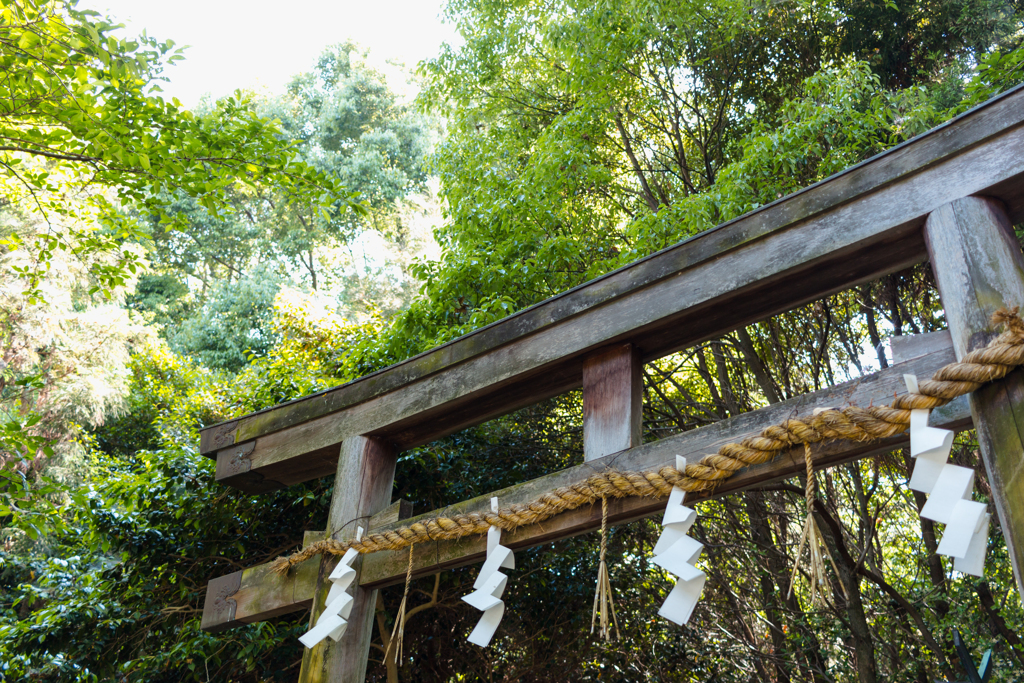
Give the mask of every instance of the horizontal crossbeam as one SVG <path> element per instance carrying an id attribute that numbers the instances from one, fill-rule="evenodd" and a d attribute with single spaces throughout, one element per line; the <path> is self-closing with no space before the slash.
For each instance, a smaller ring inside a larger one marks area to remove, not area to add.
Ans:
<path id="1" fill-rule="evenodd" d="M 201 626 L 203 630 L 216 633 L 238 625 L 266 620 L 280 615 L 311 607 L 320 561 L 314 560 L 296 567 L 287 575 L 281 575 L 270 571 L 269 564 L 259 565 L 211 580 L 208 584 Z M 371 518 L 367 524 L 370 532 L 386 529 L 411 516 L 411 505 L 401 499 Z M 324 531 L 306 531 L 303 546 L 323 539 Z"/>
<path id="2" fill-rule="evenodd" d="M 341 440 L 358 435 L 382 437 L 400 450 L 433 440 L 582 385 L 584 357 L 611 344 L 632 343 L 642 361 L 652 360 L 800 305 L 925 260 L 926 252 L 920 229 L 929 213 L 955 198 L 981 193 L 1003 200 L 1013 220 L 1024 214 L 1024 90 L 1018 88 L 906 143 L 792 195 L 419 356 L 340 387 L 206 429 L 202 433 L 201 452 L 217 459 L 217 480 L 250 492 L 269 490 L 334 473 Z"/>
<path id="3" fill-rule="evenodd" d="M 594 472 L 607 469 L 642 470 L 673 464 L 677 453 L 693 463 L 729 442 L 737 442 L 796 414 L 805 415 L 818 408 L 890 402 L 895 394 L 904 392 L 903 373 L 912 373 L 924 378 L 955 359 L 949 335 L 943 332 L 893 340 L 893 350 L 898 364 L 886 370 L 676 436 L 595 459 L 584 464 L 403 521 L 392 511 L 374 517 L 369 524 L 371 532 L 383 531 L 442 514 L 453 515 L 487 510 L 491 496 L 497 496 L 503 506 L 529 502 L 549 490 L 583 481 Z M 209 582 L 202 628 L 215 632 L 309 607 L 311 603 L 320 559 L 316 556 L 283 575 L 270 572 L 268 563 Z M 525 526 L 503 535 L 502 545 L 518 550 L 589 532 L 601 527 L 600 505 L 566 512 L 541 524 Z M 414 578 L 482 561 L 487 543 L 482 535 L 457 540 L 427 543 L 414 547 Z M 773 462 L 743 469 L 711 493 L 689 498 L 695 500 L 765 486 L 804 471 L 803 448 L 791 451 Z M 892 450 L 907 443 L 909 437 L 902 435 L 869 443 L 833 442 L 814 446 L 815 464 L 821 467 L 833 466 Z M 359 583 L 371 589 L 403 581 L 408 564 L 408 550 L 365 555 Z M 658 514 L 664 509 L 664 500 L 627 498 L 609 501 L 609 523 L 614 525 Z M 932 412 L 933 425 L 959 430 L 971 427 L 971 416 L 964 396 Z"/>

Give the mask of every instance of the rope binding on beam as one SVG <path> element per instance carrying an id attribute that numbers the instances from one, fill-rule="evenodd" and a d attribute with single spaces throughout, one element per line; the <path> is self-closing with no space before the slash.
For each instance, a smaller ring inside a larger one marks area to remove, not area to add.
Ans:
<path id="1" fill-rule="evenodd" d="M 716 454 L 708 455 L 681 470 L 671 466 L 645 471 L 620 471 L 611 469 L 589 476 L 585 481 L 552 490 L 525 504 L 515 504 L 496 510 L 435 517 L 349 541 L 327 539 L 312 544 L 289 556 L 283 556 L 272 562 L 272 570 L 281 573 L 319 554 L 343 555 L 350 547 L 361 553 L 402 550 L 413 544 L 438 540 L 450 540 L 485 533 L 491 525 L 509 531 L 519 527 L 542 522 L 554 516 L 608 498 L 643 497 L 666 498 L 675 486 L 689 492 L 708 492 L 746 466 L 768 463 L 794 447 L 840 439 L 863 443 L 904 433 L 909 427 L 911 409 L 935 409 L 990 382 L 1000 379 L 1024 362 L 1024 325 L 1017 308 L 997 311 L 992 317 L 992 325 L 1003 325 L 1004 331 L 984 347 L 968 353 L 963 359 L 940 368 L 931 379 L 919 382 L 919 393 L 900 394 L 890 405 L 823 409 L 812 415 L 788 419 L 740 442 L 723 445 Z"/>

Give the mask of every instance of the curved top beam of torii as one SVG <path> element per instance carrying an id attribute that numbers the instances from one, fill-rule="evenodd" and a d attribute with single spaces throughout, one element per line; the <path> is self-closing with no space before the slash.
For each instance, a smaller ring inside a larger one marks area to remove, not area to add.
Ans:
<path id="1" fill-rule="evenodd" d="M 929 213 L 957 198 L 982 194 L 1002 200 L 1012 221 L 1024 217 L 1024 85 L 999 96 L 926 133 L 814 185 L 423 354 L 336 388 L 202 430 L 201 452 L 217 460 L 217 480 L 250 492 L 265 491 L 334 473 L 342 440 L 359 435 L 383 437 L 401 451 L 581 386 L 585 358 L 614 343 L 629 343 L 639 361 L 651 360 L 851 286 L 927 259 L 921 228 Z"/>

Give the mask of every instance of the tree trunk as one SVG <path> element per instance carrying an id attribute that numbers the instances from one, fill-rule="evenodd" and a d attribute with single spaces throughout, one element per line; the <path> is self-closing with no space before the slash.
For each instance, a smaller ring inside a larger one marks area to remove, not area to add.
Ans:
<path id="1" fill-rule="evenodd" d="M 976 584 L 975 589 L 981 604 L 989 619 L 991 629 L 994 636 L 1001 636 L 1006 642 L 1009 650 L 1024 668 L 1024 654 L 1021 650 L 1021 639 L 1007 624 L 996 604 L 987 581 L 981 580 Z"/>
<path id="2" fill-rule="evenodd" d="M 874 647 L 871 631 L 866 617 L 859 589 L 860 581 L 856 569 L 856 563 L 847 549 L 839 526 L 825 510 L 816 513 L 820 522 L 824 520 L 826 524 L 821 525 L 823 535 L 838 569 L 838 580 L 842 582 L 845 592 L 844 608 L 846 612 L 854 647 L 858 679 L 860 683 L 877 683 L 878 679 Z M 824 507 L 820 502 L 815 507 L 820 509 Z M 842 594 L 837 592 L 837 598 L 843 598 Z"/>
<path id="3" fill-rule="evenodd" d="M 771 404 L 778 403 L 782 400 L 775 387 L 774 383 L 761 358 L 754 347 L 752 338 L 746 328 L 740 328 L 737 332 L 738 345 L 746 363 L 754 376 L 755 380 L 762 391 L 767 401 Z"/>
<path id="4" fill-rule="evenodd" d="M 778 681 L 787 683 L 791 680 L 790 674 L 782 662 L 788 659 L 785 636 L 777 602 L 779 595 L 775 588 L 770 567 L 760 566 L 757 569 L 762 602 L 765 612 L 765 617 L 769 624 L 773 651 L 772 662 L 776 671 Z M 768 563 L 769 547 L 774 545 L 767 522 L 767 513 L 760 492 L 753 491 L 745 495 L 750 525 L 751 541 Z"/>

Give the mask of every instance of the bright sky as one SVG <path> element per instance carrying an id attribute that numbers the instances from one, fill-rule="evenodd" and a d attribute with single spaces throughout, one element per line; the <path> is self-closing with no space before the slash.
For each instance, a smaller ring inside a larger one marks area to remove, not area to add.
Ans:
<path id="1" fill-rule="evenodd" d="M 166 71 L 171 83 L 163 86 L 166 97 L 178 97 L 186 107 L 194 105 L 205 92 L 217 97 L 232 93 L 236 88 L 264 86 L 279 93 L 292 75 L 309 69 L 324 46 L 350 38 L 370 49 L 373 62 L 395 59 L 411 68 L 419 61 L 436 55 L 441 42 L 455 42 L 455 32 L 440 20 L 442 0 L 332 0 L 291 0 L 286 2 L 259 0 L 83 0 L 80 6 L 106 12 L 135 36 L 145 30 L 150 36 L 190 46 L 185 52 L 185 59 Z"/>

